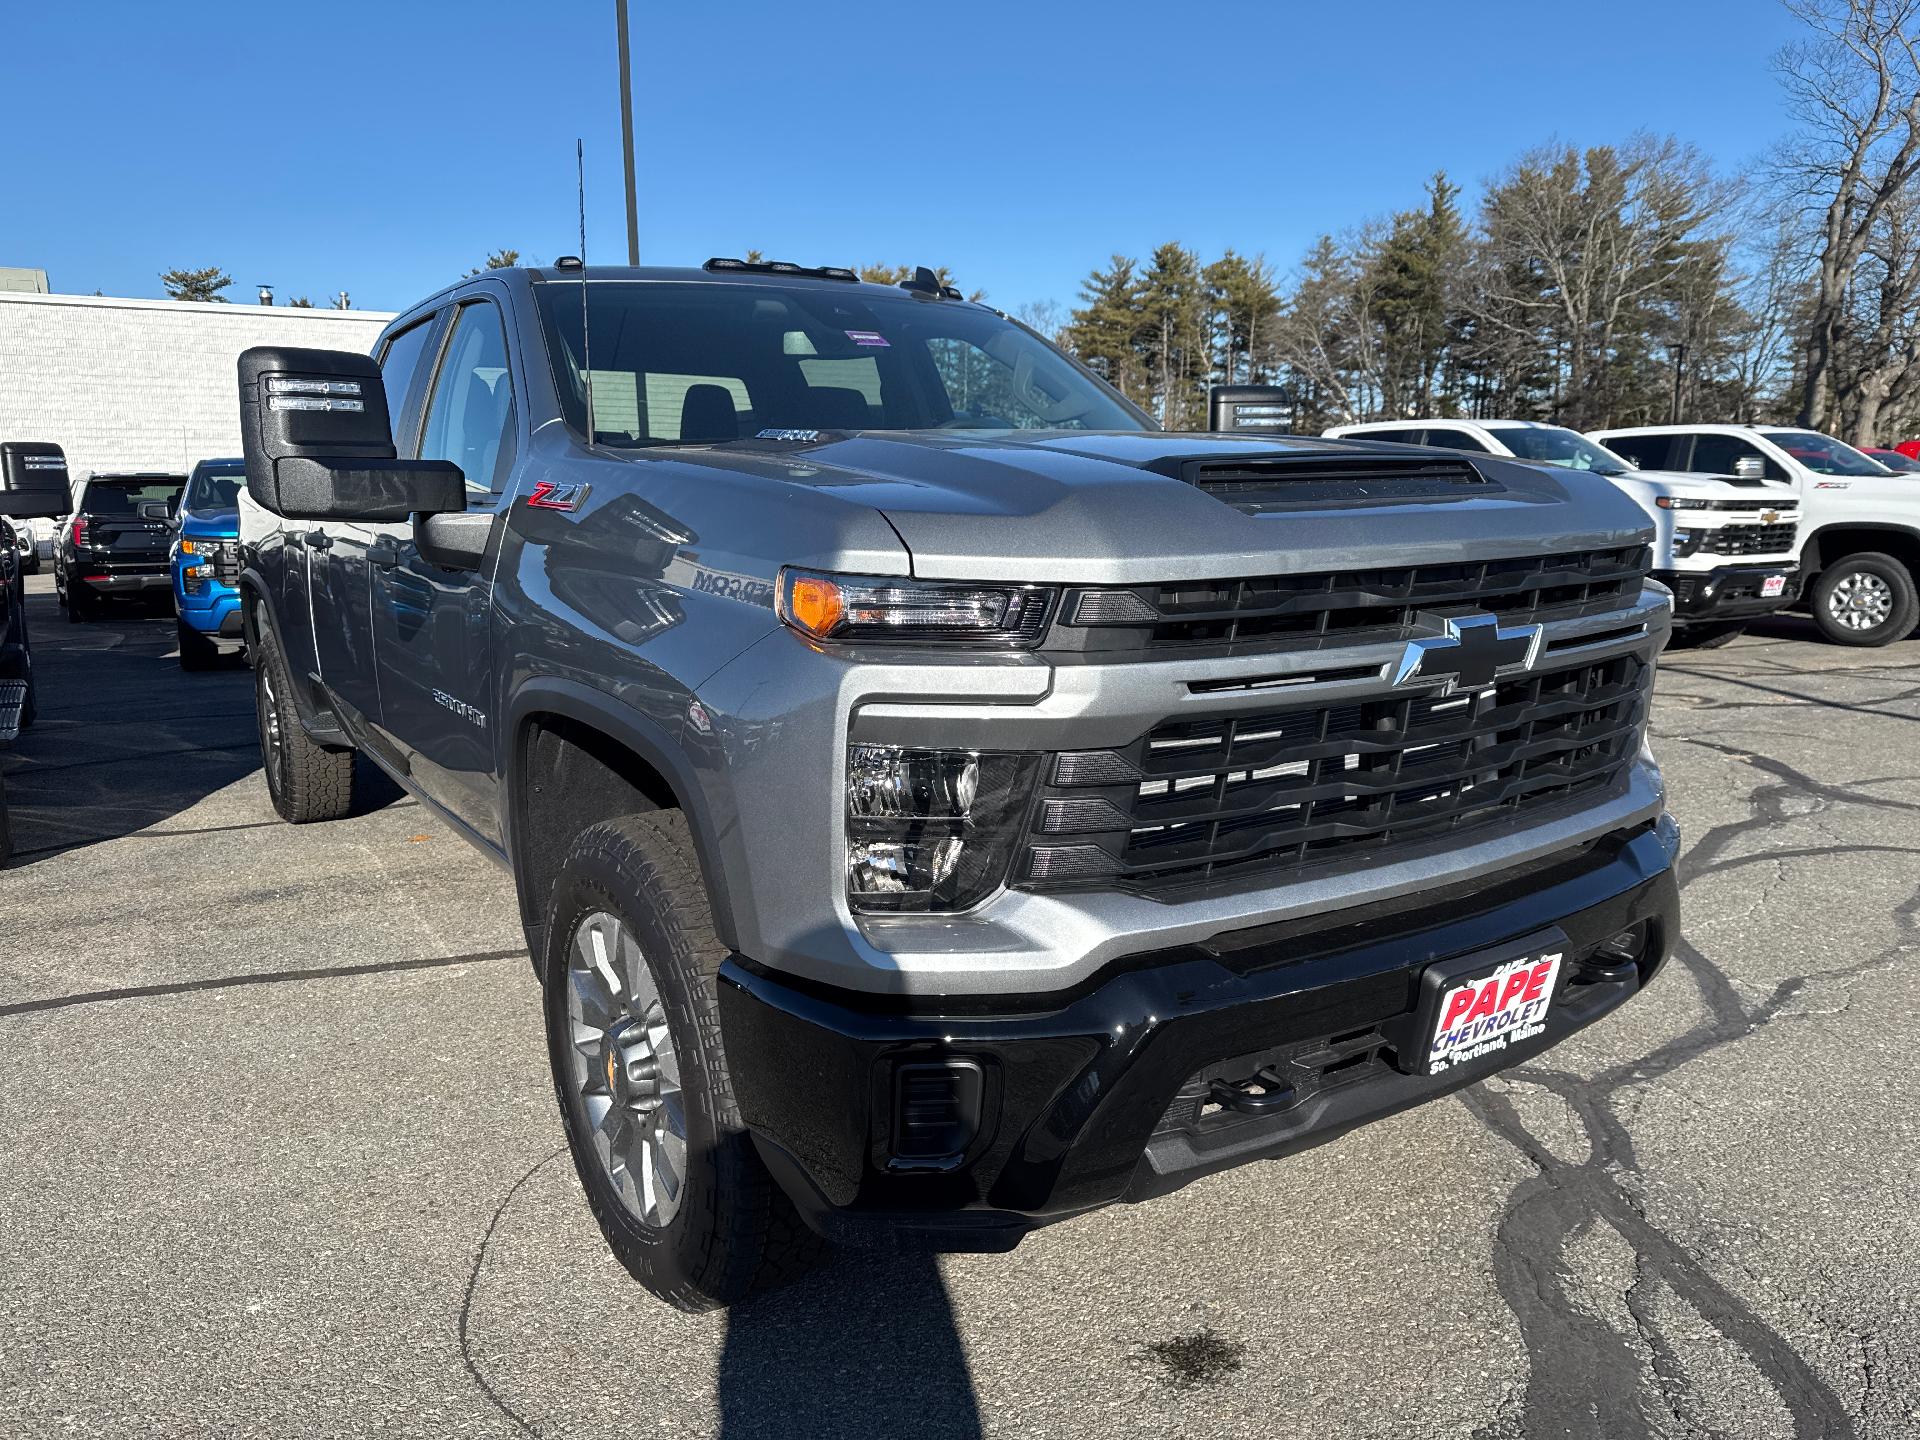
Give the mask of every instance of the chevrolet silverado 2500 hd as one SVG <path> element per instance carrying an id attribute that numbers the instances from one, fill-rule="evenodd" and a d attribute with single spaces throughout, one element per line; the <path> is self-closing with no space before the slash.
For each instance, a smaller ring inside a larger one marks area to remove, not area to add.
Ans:
<path id="1" fill-rule="evenodd" d="M 1071 358 L 923 272 L 899 288 L 860 282 L 848 271 L 716 260 L 699 269 L 585 269 L 570 261 L 466 279 L 405 312 L 368 356 L 259 347 L 239 361 L 246 468 L 241 577 L 268 787 L 280 814 L 301 823 L 347 811 L 357 750 L 510 871 L 538 973 L 559 1112 L 584 1188 L 612 1249 L 656 1294 L 688 1308 L 724 1303 L 801 1266 L 819 1238 L 955 1249 L 1006 1249 L 1033 1227 L 1311 1145 L 1524 1060 L 1635 996 L 1677 939 L 1676 836 L 1644 738 L 1654 661 L 1671 624 L 1668 592 L 1647 582 L 1651 526 L 1624 494 L 1537 467 L 1349 441 L 1165 432 Z"/>
<path id="2" fill-rule="evenodd" d="M 1786 426 L 1755 424 L 1681 424 L 1595 432 L 1592 438 L 1645 467 L 1679 472 L 1763 479 L 1791 487 L 1803 502 L 1795 549 L 1806 606 L 1826 640 L 1846 645 L 1877 648 L 1908 637 L 1920 620 L 1920 487 L 1908 476 L 1895 474 L 1849 445 L 1817 432 Z M 1685 609 L 1689 598 L 1676 586 L 1676 606 Z"/>
<path id="3" fill-rule="evenodd" d="M 1674 644 L 1705 648 L 1723 645 L 1743 632 L 1747 621 L 1786 607 L 1798 597 L 1798 495 L 1784 481 L 1639 468 L 1572 429 L 1530 420 L 1447 420 L 1380 422 L 1335 427 L 1326 434 L 1495 454 L 1604 476 L 1638 503 L 1654 526 L 1653 575 L 1675 595 Z"/>

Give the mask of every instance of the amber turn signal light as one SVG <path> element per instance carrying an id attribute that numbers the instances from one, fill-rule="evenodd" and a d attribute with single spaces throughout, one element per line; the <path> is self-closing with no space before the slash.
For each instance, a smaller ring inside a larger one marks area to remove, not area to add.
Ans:
<path id="1" fill-rule="evenodd" d="M 817 638 L 823 638 L 831 634 L 843 617 L 845 606 L 839 585 L 825 576 L 800 575 L 792 578 L 785 596 L 785 617 L 798 628 Z"/>

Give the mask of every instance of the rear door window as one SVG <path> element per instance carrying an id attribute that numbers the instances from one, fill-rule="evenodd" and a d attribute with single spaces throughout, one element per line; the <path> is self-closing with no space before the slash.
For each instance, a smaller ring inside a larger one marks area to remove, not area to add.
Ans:
<path id="1" fill-rule="evenodd" d="M 1670 469 L 1668 457 L 1674 437 L 1667 435 L 1629 435 L 1609 438 L 1604 441 L 1606 448 L 1646 469 Z"/>
<path id="2" fill-rule="evenodd" d="M 390 414 L 390 424 L 397 453 L 411 457 L 414 434 L 407 424 L 409 397 L 430 337 L 434 330 L 435 315 L 430 315 L 387 340 L 379 361 Z"/>
<path id="3" fill-rule="evenodd" d="M 1491 453 L 1486 445 L 1468 432 L 1453 427 L 1429 427 L 1426 431 L 1426 445 L 1484 454 Z"/>
<path id="4" fill-rule="evenodd" d="M 1399 428 L 1394 429 L 1366 431 L 1344 437 L 1357 440 L 1374 441 L 1401 444 L 1421 444 L 1422 431 L 1417 428 Z"/>

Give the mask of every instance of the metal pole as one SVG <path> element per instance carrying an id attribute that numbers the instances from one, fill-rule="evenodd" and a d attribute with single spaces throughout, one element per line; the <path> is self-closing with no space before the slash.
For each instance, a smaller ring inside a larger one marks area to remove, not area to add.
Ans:
<path id="1" fill-rule="evenodd" d="M 618 44 L 618 61 L 623 139 L 623 156 L 625 177 L 628 262 L 629 266 L 638 266 L 637 202 L 635 183 L 628 16 L 627 0 L 615 0 Z"/>

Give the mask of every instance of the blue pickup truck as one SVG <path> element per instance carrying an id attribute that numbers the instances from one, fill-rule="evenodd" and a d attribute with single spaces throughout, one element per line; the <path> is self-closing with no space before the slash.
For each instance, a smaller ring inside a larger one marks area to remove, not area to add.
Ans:
<path id="1" fill-rule="evenodd" d="M 239 567 L 237 493 L 246 481 L 244 459 L 205 459 L 195 466 L 182 497 L 177 517 L 178 528 L 170 559 L 171 580 L 176 610 L 179 658 L 183 670 L 205 670 L 218 663 L 220 655 L 217 639 L 242 639 L 242 620 L 237 583 Z"/>

